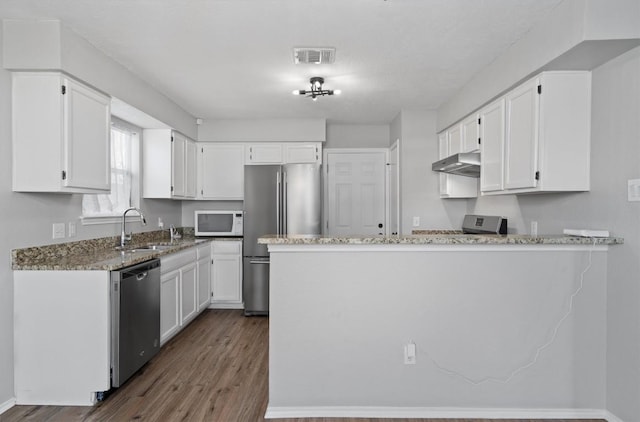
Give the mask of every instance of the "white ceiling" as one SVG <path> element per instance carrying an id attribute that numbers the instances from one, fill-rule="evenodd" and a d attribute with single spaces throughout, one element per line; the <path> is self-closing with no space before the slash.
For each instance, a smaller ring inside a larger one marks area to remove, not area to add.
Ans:
<path id="1" fill-rule="evenodd" d="M 93 0 L 0 0 L 0 18 L 56 18 L 173 100 L 193 116 L 206 119 L 323 117 L 335 123 L 389 123 L 402 108 L 436 108 L 453 95 L 478 72 L 549 15 L 562 0 Z M 330 65 L 294 65 L 292 47 L 336 47 L 336 62 Z M 324 97 L 315 102 L 290 94 L 293 89 L 307 89 L 310 76 L 324 76 L 326 89 L 342 89 L 342 96 Z"/>

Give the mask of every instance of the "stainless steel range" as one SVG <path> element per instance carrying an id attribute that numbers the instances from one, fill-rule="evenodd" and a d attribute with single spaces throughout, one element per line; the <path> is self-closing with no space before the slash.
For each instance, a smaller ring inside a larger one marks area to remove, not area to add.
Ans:
<path id="1" fill-rule="evenodd" d="M 471 215 L 465 215 L 462 226 L 462 232 L 465 234 L 494 234 L 507 235 L 507 219 L 499 216 Z"/>

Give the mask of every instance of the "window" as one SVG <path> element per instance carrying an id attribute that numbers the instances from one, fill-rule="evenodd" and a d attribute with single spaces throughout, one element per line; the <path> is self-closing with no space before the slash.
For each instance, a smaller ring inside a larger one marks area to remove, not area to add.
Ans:
<path id="1" fill-rule="evenodd" d="M 141 129 L 118 119 L 112 117 L 111 140 L 111 194 L 84 194 L 82 202 L 82 212 L 83 224 L 108 223 L 113 221 L 113 217 L 119 217 L 128 208 L 132 206 L 139 207 L 139 179 L 138 175 L 139 163 L 139 134 Z"/>

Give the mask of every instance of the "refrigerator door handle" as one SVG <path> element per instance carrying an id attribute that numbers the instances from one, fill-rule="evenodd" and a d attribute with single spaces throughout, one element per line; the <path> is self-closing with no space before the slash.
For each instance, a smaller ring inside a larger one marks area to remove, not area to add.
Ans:
<path id="1" fill-rule="evenodd" d="M 288 202 L 287 193 L 288 188 L 287 183 L 288 183 L 287 178 L 287 172 L 283 170 L 283 190 L 282 188 L 283 193 L 282 214 L 282 234 L 287 236 L 288 232 L 287 221 L 288 220 L 287 215 Z"/>
<path id="2" fill-rule="evenodd" d="M 263 259 L 261 260 L 250 260 L 249 263 L 252 264 L 270 264 L 270 260 L 268 259 Z"/>
<path id="3" fill-rule="evenodd" d="M 282 235 L 281 220 L 281 173 L 279 170 L 276 174 L 276 229 L 277 235 Z"/>

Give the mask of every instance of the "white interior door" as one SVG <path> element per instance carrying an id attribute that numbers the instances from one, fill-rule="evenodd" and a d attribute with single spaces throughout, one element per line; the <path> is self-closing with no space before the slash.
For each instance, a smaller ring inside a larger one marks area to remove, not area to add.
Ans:
<path id="1" fill-rule="evenodd" d="M 372 235 L 387 234 L 386 224 L 386 174 L 387 154 L 386 150 L 376 150 L 370 151 L 363 150 L 335 150 L 326 152 L 326 193 L 325 234 L 332 236 L 359 235 Z"/>
<path id="2" fill-rule="evenodd" d="M 389 157 L 389 164 L 388 168 L 389 180 L 389 226 L 387 232 L 392 235 L 396 235 L 400 234 L 400 194 L 399 177 L 400 165 L 399 158 L 400 140 L 398 139 L 390 146 Z"/>

